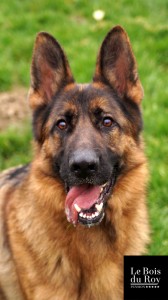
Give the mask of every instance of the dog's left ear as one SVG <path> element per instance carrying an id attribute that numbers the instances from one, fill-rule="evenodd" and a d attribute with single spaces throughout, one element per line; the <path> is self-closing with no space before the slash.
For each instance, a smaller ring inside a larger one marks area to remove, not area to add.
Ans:
<path id="1" fill-rule="evenodd" d="M 35 42 L 32 61 L 31 74 L 31 88 L 29 94 L 29 99 L 31 108 L 35 109 L 36 108 L 43 105 L 47 105 L 51 100 L 54 95 L 63 87 L 68 84 L 74 82 L 74 80 L 66 57 L 61 47 L 57 41 L 49 34 L 45 32 L 40 32 L 37 36 Z"/>
<path id="2" fill-rule="evenodd" d="M 97 61 L 95 74 L 93 80 L 96 82 L 103 82 L 111 86 L 118 95 L 123 99 L 129 98 L 130 99 L 138 104 L 140 103 L 143 97 L 143 89 L 139 80 L 137 70 L 136 61 L 133 53 L 131 47 L 129 39 L 126 33 L 122 27 L 116 26 L 108 33 L 101 46 Z"/>

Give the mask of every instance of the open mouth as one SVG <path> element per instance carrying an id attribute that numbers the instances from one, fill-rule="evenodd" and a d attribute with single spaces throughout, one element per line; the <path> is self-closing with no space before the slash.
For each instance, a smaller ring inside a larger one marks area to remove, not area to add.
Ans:
<path id="1" fill-rule="evenodd" d="M 90 184 L 83 184 L 78 186 L 74 186 L 70 188 L 67 194 L 65 205 L 65 209 L 67 220 L 75 225 L 78 223 L 88 226 L 92 226 L 100 223 L 105 215 L 105 205 L 111 193 L 113 185 L 113 180 L 111 180 L 106 183 L 100 186 L 99 185 L 95 186 Z"/>

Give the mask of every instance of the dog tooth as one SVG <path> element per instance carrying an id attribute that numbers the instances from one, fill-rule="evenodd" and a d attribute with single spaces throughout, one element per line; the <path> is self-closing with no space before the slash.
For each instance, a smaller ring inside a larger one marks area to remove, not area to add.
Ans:
<path id="1" fill-rule="evenodd" d="M 103 188 L 108 184 L 106 183 L 102 185 Z"/>
<path id="2" fill-rule="evenodd" d="M 99 209 L 99 205 L 97 204 L 96 203 L 95 207 L 98 212 Z"/>
<path id="3" fill-rule="evenodd" d="M 101 204 L 97 204 L 95 205 L 96 209 L 100 212 L 102 210 L 103 204 L 104 203 L 99 203 Z"/>
<path id="4" fill-rule="evenodd" d="M 81 212 L 79 213 L 80 217 L 83 217 L 83 212 Z"/>
<path id="5" fill-rule="evenodd" d="M 95 216 L 96 218 L 99 214 L 99 212 L 95 212 Z"/>
<path id="6" fill-rule="evenodd" d="M 103 207 L 103 203 L 100 204 L 102 210 Z"/>
<path id="7" fill-rule="evenodd" d="M 103 198 L 103 194 L 101 194 L 99 198 L 99 200 L 102 200 Z"/>
<path id="8" fill-rule="evenodd" d="M 81 209 L 75 202 L 74 206 L 76 210 L 78 213 L 81 212 Z"/>
<path id="9" fill-rule="evenodd" d="M 86 218 L 86 214 L 83 214 L 83 218 Z"/>

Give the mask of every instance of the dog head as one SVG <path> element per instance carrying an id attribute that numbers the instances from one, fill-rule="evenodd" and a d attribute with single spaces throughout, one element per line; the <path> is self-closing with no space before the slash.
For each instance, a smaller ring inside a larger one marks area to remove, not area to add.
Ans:
<path id="1" fill-rule="evenodd" d="M 105 214 L 105 207 L 112 195 L 117 178 L 137 164 L 135 153 L 140 146 L 140 132 L 142 128 L 141 114 L 139 105 L 143 96 L 143 91 L 138 77 L 136 63 L 127 34 L 121 27 L 117 26 L 108 33 L 101 46 L 97 60 L 96 68 L 92 83 L 88 84 L 76 84 L 72 74 L 66 57 L 63 50 L 55 39 L 47 33 L 39 33 L 36 39 L 32 61 L 31 78 L 31 88 L 29 96 L 30 104 L 33 111 L 33 125 L 34 135 L 37 146 L 37 155 L 41 163 L 41 168 L 45 169 L 46 176 L 52 176 L 55 180 L 59 179 L 66 191 L 65 208 L 67 219 L 74 224 L 81 223 L 89 226 L 100 223 Z"/>

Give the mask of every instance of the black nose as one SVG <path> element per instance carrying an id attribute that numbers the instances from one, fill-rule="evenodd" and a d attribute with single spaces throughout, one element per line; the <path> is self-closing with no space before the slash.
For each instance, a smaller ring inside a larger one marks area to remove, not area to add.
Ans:
<path id="1" fill-rule="evenodd" d="M 89 176 L 93 176 L 96 172 L 98 169 L 99 163 L 99 159 L 96 153 L 92 150 L 84 149 L 86 150 L 77 150 L 74 152 L 73 153 L 69 161 L 69 166 L 72 173 L 79 177 L 85 178 Z"/>

